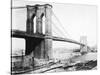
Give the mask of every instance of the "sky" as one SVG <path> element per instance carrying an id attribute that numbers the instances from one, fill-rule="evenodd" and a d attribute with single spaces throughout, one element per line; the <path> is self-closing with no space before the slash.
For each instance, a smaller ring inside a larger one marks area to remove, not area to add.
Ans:
<path id="1" fill-rule="evenodd" d="M 54 16 L 53 14 L 52 19 L 52 20 L 57 26 L 59 30 L 60 28 L 61 32 L 54 27 L 56 26 L 52 24 L 52 29 L 53 35 L 63 37 L 72 39 L 78 41 L 80 41 L 80 37 L 83 36 L 87 36 L 87 42 L 89 46 L 93 46 L 96 45 L 97 41 L 97 6 L 93 5 L 89 5 L 73 4 L 69 4 L 65 3 L 67 4 L 53 3 L 48 3 L 50 4 L 54 7 L 52 9 L 54 13 L 59 20 L 61 24 L 59 24 L 59 23 Z M 26 29 L 26 17 L 27 13 L 26 9 L 12 9 L 12 29 L 16 29 L 25 31 Z M 14 50 L 21 49 L 25 49 L 25 41 L 26 40 L 22 39 L 13 38 L 12 43 L 12 49 Z M 42 3 L 40 4 L 46 4 L 44 3 L 31 1 L 21 0 L 13 0 L 12 5 L 12 7 L 16 7 L 29 5 L 33 5 L 38 3 L 38 4 Z M 79 47 L 79 46 L 74 44 L 63 42 L 53 41 L 53 48 L 62 47 L 70 48 L 75 47 Z"/>

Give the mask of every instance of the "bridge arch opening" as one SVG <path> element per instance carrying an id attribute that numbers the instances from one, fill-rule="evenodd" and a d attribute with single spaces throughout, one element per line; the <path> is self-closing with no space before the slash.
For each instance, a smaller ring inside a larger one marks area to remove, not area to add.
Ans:
<path id="1" fill-rule="evenodd" d="M 35 26 L 33 28 L 34 32 L 32 33 L 36 33 L 36 15 L 33 20 L 34 24 L 33 26 Z"/>
<path id="2" fill-rule="evenodd" d="M 45 34 L 45 16 L 43 16 L 42 21 L 42 26 L 43 34 Z"/>

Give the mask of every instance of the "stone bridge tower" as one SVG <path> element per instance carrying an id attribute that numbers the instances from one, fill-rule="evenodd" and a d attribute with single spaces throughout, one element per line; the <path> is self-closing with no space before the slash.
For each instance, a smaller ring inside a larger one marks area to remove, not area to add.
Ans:
<path id="1" fill-rule="evenodd" d="M 83 53 L 87 53 L 88 51 L 87 41 L 87 37 L 85 36 L 81 36 L 80 38 L 80 42 L 86 45 L 84 46 L 80 46 L 80 52 Z"/>
<path id="2" fill-rule="evenodd" d="M 26 32 L 29 34 L 34 34 L 32 35 L 36 34 L 42 36 L 52 36 L 52 31 L 51 22 L 52 10 L 52 6 L 48 4 L 43 4 L 45 5 L 38 5 L 30 6 L 32 5 L 27 5 L 27 19 L 26 28 Z M 33 52 L 35 54 L 33 54 L 35 58 L 42 59 L 51 59 L 52 57 L 52 39 L 48 39 L 34 38 L 26 38 L 26 50 L 25 54 L 28 55 Z M 43 16 L 45 19 L 45 35 L 43 35 Z M 34 32 L 34 26 L 35 28 L 34 23 L 36 21 L 36 32 Z M 36 20 L 34 20 L 34 19 L 36 16 Z"/>

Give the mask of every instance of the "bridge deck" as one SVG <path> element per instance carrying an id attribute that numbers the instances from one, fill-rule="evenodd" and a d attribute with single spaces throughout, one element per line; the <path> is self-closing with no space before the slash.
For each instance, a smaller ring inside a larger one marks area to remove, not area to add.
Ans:
<path id="1" fill-rule="evenodd" d="M 30 34 L 24 31 L 14 30 L 12 30 L 12 32 L 11 37 L 24 38 L 30 38 L 28 37 L 33 38 L 46 39 L 51 39 L 56 41 L 60 41 L 72 43 L 80 45 L 85 45 L 81 43 L 71 39 L 59 37 L 54 36 L 50 36 L 39 34 L 34 33 L 36 34 Z"/>

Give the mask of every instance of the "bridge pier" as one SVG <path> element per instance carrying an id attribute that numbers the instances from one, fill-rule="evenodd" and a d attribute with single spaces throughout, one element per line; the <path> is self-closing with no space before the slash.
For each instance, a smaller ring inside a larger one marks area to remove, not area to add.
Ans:
<path id="1" fill-rule="evenodd" d="M 45 9 L 46 7 L 45 14 L 45 35 L 50 36 L 52 36 L 52 27 L 51 23 L 52 19 L 51 20 L 52 16 L 52 10 L 51 9 L 52 7 L 48 5 L 46 5 Z M 52 59 L 52 39 L 45 39 L 45 50 L 47 53 L 46 54 L 48 55 L 45 55 L 45 58 L 50 59 Z"/>
<path id="2" fill-rule="evenodd" d="M 80 52 L 83 54 L 88 52 L 87 45 L 87 37 L 85 36 L 81 36 L 80 38 L 80 42 L 84 44 L 84 46 L 81 45 L 80 48 Z"/>
<path id="3" fill-rule="evenodd" d="M 36 34 L 41 35 L 43 35 L 43 25 L 42 22 L 43 24 L 43 19 L 42 19 L 44 15 L 44 6 L 35 5 L 37 6 L 36 15 Z M 40 41 L 38 45 L 37 45 L 35 50 L 34 51 L 34 56 L 35 58 L 44 59 L 44 49 L 45 51 L 44 46 L 44 40 L 45 39 L 41 40 L 41 43 Z"/>
<path id="4" fill-rule="evenodd" d="M 52 32 L 51 21 L 51 15 L 52 17 L 51 8 L 52 8 L 51 5 L 47 4 L 44 5 L 39 5 L 31 6 L 27 6 L 27 22 L 26 29 L 27 27 L 26 31 L 27 30 L 26 32 L 30 34 L 34 34 L 34 18 L 36 15 L 36 34 L 39 35 L 43 35 L 43 19 L 42 19 L 44 15 L 45 19 L 45 35 L 48 36 L 52 36 Z M 34 51 L 33 54 L 34 52 L 34 57 L 40 59 L 51 59 L 52 57 L 52 39 L 47 39 L 33 38 L 26 38 L 26 53 L 25 51 L 26 55 L 28 55 L 33 51 Z"/>
<path id="5" fill-rule="evenodd" d="M 26 28 L 26 32 L 29 34 L 33 34 L 34 30 L 34 21 L 33 21 L 35 16 L 36 10 L 35 12 L 35 7 L 30 7 L 32 6 L 27 5 L 27 17 Z M 31 38 L 27 38 L 25 39 L 26 43 L 26 50 L 25 54 L 28 55 L 33 51 L 34 47 L 35 46 L 33 41 L 35 40 Z"/>

